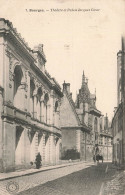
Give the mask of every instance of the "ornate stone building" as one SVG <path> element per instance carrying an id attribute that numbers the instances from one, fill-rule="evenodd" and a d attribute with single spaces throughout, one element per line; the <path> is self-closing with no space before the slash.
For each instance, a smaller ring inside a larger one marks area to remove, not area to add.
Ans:
<path id="1" fill-rule="evenodd" d="M 30 162 L 34 162 L 36 154 L 40 151 L 42 158 L 42 164 L 56 164 L 59 160 L 59 156 L 61 139 L 60 118 L 60 106 L 62 94 L 61 89 L 58 83 L 48 73 L 45 68 L 46 58 L 43 49 L 43 45 L 41 44 L 36 47 L 32 50 L 28 47 L 26 42 L 21 37 L 13 27 L 11 22 L 4 19 L 0 19 L 0 171 L 6 171 L 15 170 L 15 168 L 26 167 L 30 167 Z"/>
<path id="2" fill-rule="evenodd" d="M 97 143 L 99 146 L 100 150 L 103 155 L 105 160 L 111 160 L 112 158 L 112 147 L 111 142 L 112 136 L 109 127 L 108 116 L 104 117 L 101 113 L 96 107 L 96 96 L 95 94 L 91 94 L 88 87 L 88 81 L 85 77 L 84 72 L 83 73 L 82 80 L 82 84 L 78 94 L 77 95 L 76 101 L 74 104 L 70 91 L 70 84 L 68 83 L 64 83 L 63 86 L 64 97 L 62 98 L 61 109 L 61 117 L 62 139 L 62 146 L 63 150 L 65 150 L 75 148 L 80 154 L 80 159 L 83 160 L 92 160 L 93 155 L 92 150 L 93 152 L 93 148 Z"/>

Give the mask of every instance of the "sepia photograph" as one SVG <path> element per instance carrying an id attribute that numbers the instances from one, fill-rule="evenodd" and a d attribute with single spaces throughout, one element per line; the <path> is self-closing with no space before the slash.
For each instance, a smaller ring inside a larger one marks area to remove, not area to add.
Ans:
<path id="1" fill-rule="evenodd" d="M 97 195 L 125 195 L 125 0 L 119 0 L 39 0 L 0 0 L 0 195 Z"/>

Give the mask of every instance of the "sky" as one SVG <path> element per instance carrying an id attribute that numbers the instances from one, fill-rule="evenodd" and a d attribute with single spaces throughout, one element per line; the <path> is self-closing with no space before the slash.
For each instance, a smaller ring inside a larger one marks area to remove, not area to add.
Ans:
<path id="1" fill-rule="evenodd" d="M 121 36 L 124 30 L 124 26 L 125 0 L 110 0 L 106 1 L 102 0 L 57 0 L 17 0 L 0 0 L 0 16 L 11 21 L 13 25 L 32 49 L 39 44 L 44 44 L 44 51 L 47 59 L 46 68 L 52 77 L 55 77 L 61 87 L 64 81 L 70 83 L 72 95 L 75 101 L 76 95 L 81 86 L 83 70 L 84 70 L 85 75 L 88 79 L 88 85 L 91 93 L 95 93 L 95 87 L 97 100 L 96 104 L 98 109 L 104 114 L 108 113 L 109 119 L 112 119 L 114 107 L 117 107 L 117 53 L 121 48 Z"/>

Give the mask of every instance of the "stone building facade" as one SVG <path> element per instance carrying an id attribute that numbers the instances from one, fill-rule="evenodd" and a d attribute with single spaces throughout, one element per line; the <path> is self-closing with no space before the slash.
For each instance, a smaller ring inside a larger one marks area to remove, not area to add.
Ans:
<path id="1" fill-rule="evenodd" d="M 115 107 L 113 120 L 112 121 L 113 142 L 113 162 L 117 164 L 122 167 L 125 167 L 125 48 L 125 37 L 122 37 L 122 45 L 121 49 L 117 54 L 117 107 Z"/>
<path id="2" fill-rule="evenodd" d="M 68 149 L 69 151 L 73 150 L 79 153 L 79 156 L 81 160 L 86 159 L 86 136 L 88 141 L 89 141 L 88 139 L 90 131 L 90 130 L 85 124 L 82 120 L 81 122 L 80 119 L 76 111 L 75 104 L 73 101 L 72 96 L 72 95 L 70 92 L 70 83 L 65 83 L 64 81 L 63 86 L 63 95 L 64 95 L 61 101 L 60 116 L 61 127 L 62 135 L 62 158 L 64 158 L 67 151 Z M 81 145 L 82 138 L 84 143 Z"/>
<path id="3" fill-rule="evenodd" d="M 14 170 L 21 167 L 29 167 L 31 162 L 35 162 L 35 157 L 38 152 L 40 152 L 42 159 L 42 164 L 55 164 L 59 161 L 59 157 L 61 140 L 60 117 L 60 108 L 61 98 L 63 95 L 60 87 L 56 80 L 50 76 L 45 67 L 46 59 L 43 49 L 43 45 L 41 44 L 36 47 L 32 50 L 28 47 L 26 42 L 21 37 L 13 27 L 11 22 L 4 19 L 0 19 L 0 171 L 7 171 Z"/>
<path id="4" fill-rule="evenodd" d="M 62 98 L 61 109 L 61 118 L 62 140 L 62 148 L 65 150 L 73 148 L 80 152 L 80 159 L 83 160 L 92 160 L 93 154 L 93 149 L 97 143 L 99 145 L 100 151 L 103 155 L 105 160 L 111 160 L 112 158 L 112 148 L 111 141 L 112 137 L 111 132 L 109 129 L 109 125 L 108 116 L 104 117 L 101 113 L 96 107 L 96 94 L 91 94 L 88 87 L 88 81 L 85 76 L 83 71 L 82 82 L 82 84 L 78 94 L 77 95 L 75 103 L 73 102 L 72 97 L 70 91 L 70 84 L 68 83 L 64 83 L 63 86 L 64 97 Z M 73 116 L 75 117 L 70 117 Z"/>

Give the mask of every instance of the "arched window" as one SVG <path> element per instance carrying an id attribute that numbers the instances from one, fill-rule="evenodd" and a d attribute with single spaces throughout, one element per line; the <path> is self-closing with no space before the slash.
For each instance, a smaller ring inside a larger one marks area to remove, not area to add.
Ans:
<path id="1" fill-rule="evenodd" d="M 34 98 L 33 93 L 35 89 L 35 85 L 33 81 L 34 80 L 30 80 L 30 112 L 33 118 L 34 116 Z"/>
<path id="2" fill-rule="evenodd" d="M 23 87 L 22 83 L 20 82 L 22 82 L 23 74 L 21 67 L 18 65 L 17 65 L 14 70 L 14 76 L 15 74 L 14 79 L 14 96 L 13 94 L 14 100 L 14 106 L 20 109 L 22 109 L 22 107 L 24 103 L 23 100 L 24 102 L 24 97 L 22 95 L 25 93 L 22 93 Z"/>
<path id="3" fill-rule="evenodd" d="M 45 121 L 47 124 L 48 120 L 47 122 L 48 116 L 48 112 L 47 108 L 48 110 L 47 106 L 49 105 L 47 105 L 49 98 L 48 93 L 46 93 L 44 97 L 44 101 L 45 109 Z"/>
<path id="4" fill-rule="evenodd" d="M 37 93 L 37 120 L 38 118 L 41 122 L 42 116 L 41 103 L 41 97 L 43 93 L 42 92 L 41 86 L 40 88 L 39 86 Z"/>

